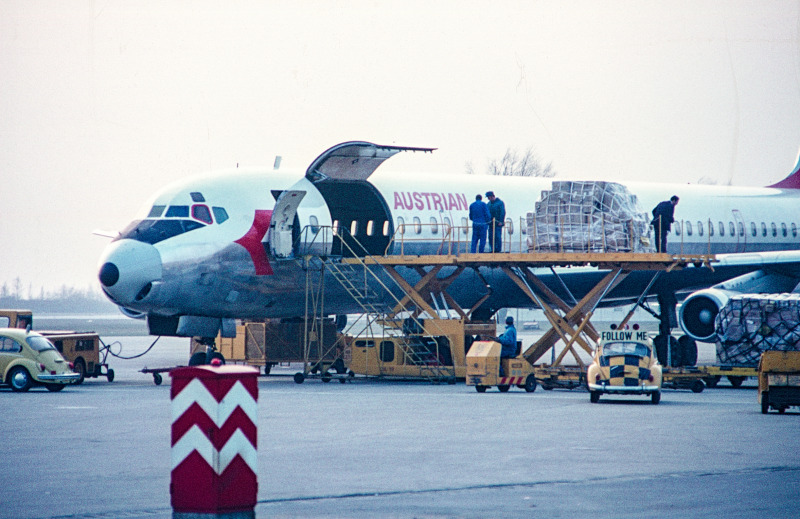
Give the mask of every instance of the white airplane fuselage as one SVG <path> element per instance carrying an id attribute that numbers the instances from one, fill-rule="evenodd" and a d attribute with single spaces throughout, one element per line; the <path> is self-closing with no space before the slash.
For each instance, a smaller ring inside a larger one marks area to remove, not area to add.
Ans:
<path id="1" fill-rule="evenodd" d="M 339 255 L 331 227 L 349 230 L 371 254 L 446 254 L 454 241 L 467 242 L 472 238 L 467 209 L 477 195 L 492 190 L 505 204 L 507 214 L 503 252 L 527 251 L 525 216 L 556 179 L 470 175 L 374 175 L 367 180 L 328 180 L 314 183 L 301 172 L 234 170 L 190 178 L 163 188 L 146 203 L 141 215 L 106 248 L 99 262 L 101 286 L 109 298 L 130 314 L 146 315 L 154 321 L 184 317 L 181 325 L 187 334 L 196 335 L 203 319 L 289 317 L 302 316 L 305 310 L 305 272 L 298 258 L 304 254 Z M 625 186 L 638 198 L 639 206 L 646 214 L 659 202 L 677 194 L 680 198 L 667 248 L 669 253 L 698 254 L 731 254 L 731 263 L 718 269 L 692 268 L 670 274 L 659 281 L 674 292 L 704 288 L 753 271 L 759 260 L 740 262 L 741 254 L 800 250 L 800 190 L 792 189 L 625 182 Z M 490 269 L 480 273 L 494 287 L 487 308 L 533 306 L 530 300 L 503 275 Z M 467 308 L 485 294 L 485 284 L 476 271 L 466 270 L 448 291 Z M 593 267 L 558 269 L 561 279 L 578 298 L 604 275 Z M 636 273 L 615 288 L 605 300 L 608 305 L 636 299 L 653 273 Z M 325 308 L 328 313 L 357 313 L 361 310 L 334 280 L 328 280 Z M 299 205 L 275 207 L 279 194 L 290 191 L 298 194 Z M 420 275 L 407 268 L 407 279 L 414 284 Z M 556 287 L 552 271 L 541 274 Z M 795 253 L 788 268 L 795 269 Z"/>

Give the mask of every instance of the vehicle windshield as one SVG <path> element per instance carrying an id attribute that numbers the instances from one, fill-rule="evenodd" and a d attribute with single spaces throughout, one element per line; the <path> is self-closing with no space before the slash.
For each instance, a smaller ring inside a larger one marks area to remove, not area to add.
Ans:
<path id="1" fill-rule="evenodd" d="M 38 352 L 42 352 L 48 350 L 55 349 L 54 345 L 50 341 L 44 337 L 36 335 L 31 336 L 27 337 L 26 341 L 30 347 L 34 350 Z"/>
<path id="2" fill-rule="evenodd" d="M 135 220 L 125 228 L 115 240 L 126 239 L 131 239 L 150 244 L 154 244 L 167 239 L 205 226 L 201 223 L 195 220 L 175 219 L 164 220 L 150 219 Z"/>
<path id="3" fill-rule="evenodd" d="M 633 355 L 641 357 L 650 357 L 650 348 L 644 344 L 636 342 L 610 342 L 604 344 L 602 353 L 604 357 L 624 355 Z"/>

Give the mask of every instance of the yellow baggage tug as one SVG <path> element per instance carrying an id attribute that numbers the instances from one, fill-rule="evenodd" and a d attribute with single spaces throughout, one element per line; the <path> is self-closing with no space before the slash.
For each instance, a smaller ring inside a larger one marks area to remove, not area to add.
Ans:
<path id="1" fill-rule="evenodd" d="M 528 392 L 535 391 L 537 384 L 533 367 L 523 356 L 519 355 L 514 358 L 500 358 L 501 346 L 497 341 L 478 341 L 473 344 L 466 357 L 467 368 L 466 377 L 467 385 L 475 386 L 476 390 L 481 393 L 485 392 L 489 387 L 497 386 L 498 390 L 506 393 L 512 386 L 516 386 Z M 502 364 L 504 376 L 500 376 L 500 368 Z"/>

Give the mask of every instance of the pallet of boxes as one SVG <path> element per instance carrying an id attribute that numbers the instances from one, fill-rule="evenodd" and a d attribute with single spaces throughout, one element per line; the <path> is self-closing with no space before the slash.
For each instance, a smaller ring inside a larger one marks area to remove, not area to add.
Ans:
<path id="1" fill-rule="evenodd" d="M 540 201 L 535 202 L 535 211 L 526 213 L 528 252 L 655 252 L 650 237 L 651 230 L 647 213 L 641 210 L 637 197 L 621 184 L 601 181 L 557 181 L 552 183 L 552 190 L 542 192 Z"/>

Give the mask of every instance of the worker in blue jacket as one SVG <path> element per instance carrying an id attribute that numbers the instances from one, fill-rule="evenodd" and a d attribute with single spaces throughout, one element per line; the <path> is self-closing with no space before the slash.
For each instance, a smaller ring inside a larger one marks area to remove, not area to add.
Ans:
<path id="1" fill-rule="evenodd" d="M 469 218 L 472 222 L 473 232 L 471 246 L 471 253 L 475 253 L 477 249 L 480 253 L 484 253 L 488 228 L 491 218 L 488 206 L 482 200 L 482 195 L 477 194 L 474 202 L 469 206 Z"/>
<path id="2" fill-rule="evenodd" d="M 500 358 L 512 358 L 516 357 L 517 343 L 517 333 L 514 324 L 514 320 L 512 316 L 507 316 L 506 321 L 506 329 L 504 333 L 495 339 L 501 344 L 501 353 Z M 500 376 L 506 376 L 503 372 L 502 363 L 500 365 Z"/>

